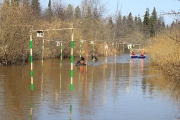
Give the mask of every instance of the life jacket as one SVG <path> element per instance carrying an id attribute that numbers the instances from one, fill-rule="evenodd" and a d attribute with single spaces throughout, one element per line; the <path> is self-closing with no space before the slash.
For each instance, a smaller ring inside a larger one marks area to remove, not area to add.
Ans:
<path id="1" fill-rule="evenodd" d="M 135 55 L 135 53 L 136 52 L 132 51 L 132 55 Z"/>
<path id="2" fill-rule="evenodd" d="M 141 55 L 144 55 L 144 49 L 141 50 Z"/>

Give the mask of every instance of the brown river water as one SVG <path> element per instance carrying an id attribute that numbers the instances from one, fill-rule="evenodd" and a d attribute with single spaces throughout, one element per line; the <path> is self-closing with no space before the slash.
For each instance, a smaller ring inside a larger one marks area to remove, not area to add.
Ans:
<path id="1" fill-rule="evenodd" d="M 99 57 L 98 61 L 93 63 L 92 61 L 88 60 L 88 66 L 74 66 L 73 89 L 74 90 L 70 91 L 70 85 L 71 81 L 70 76 L 70 71 L 71 67 L 69 58 L 63 59 L 61 70 L 60 67 L 60 60 L 56 59 L 44 60 L 43 67 L 40 60 L 33 61 L 34 76 L 33 78 L 35 87 L 33 91 L 31 91 L 30 86 L 31 81 L 30 74 L 30 63 L 22 66 L 15 65 L 9 66 L 0 66 L 0 120 L 180 120 L 180 88 L 178 87 L 172 90 L 174 84 L 167 80 L 157 68 L 150 66 L 148 58 L 144 59 L 130 59 L 128 55 L 126 54 L 119 56 Z"/>

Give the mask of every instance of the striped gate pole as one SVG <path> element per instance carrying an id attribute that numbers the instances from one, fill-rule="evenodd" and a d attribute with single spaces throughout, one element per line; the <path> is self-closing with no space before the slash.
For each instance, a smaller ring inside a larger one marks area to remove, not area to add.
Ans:
<path id="1" fill-rule="evenodd" d="M 63 45 L 62 47 L 62 41 L 60 44 L 60 69 L 62 69 L 62 49 Z"/>
<path id="2" fill-rule="evenodd" d="M 62 80 L 61 76 L 62 72 L 61 74 L 62 70 L 62 46 L 63 48 L 62 43 L 61 41 L 60 45 L 59 49 L 60 47 L 60 96 L 61 94 L 61 86 L 62 88 L 61 84 L 61 80 Z"/>
<path id="3" fill-rule="evenodd" d="M 107 43 L 105 41 L 105 55 L 107 58 L 108 47 Z"/>
<path id="4" fill-rule="evenodd" d="M 80 57 L 82 57 L 82 40 L 80 40 Z"/>
<path id="5" fill-rule="evenodd" d="M 88 59 L 88 43 L 86 41 L 86 46 L 85 50 L 86 54 L 86 73 L 87 75 L 87 71 Z"/>
<path id="6" fill-rule="evenodd" d="M 116 63 L 116 59 L 117 49 L 117 43 L 115 41 L 114 45 L 115 53 L 115 61 Z"/>
<path id="7" fill-rule="evenodd" d="M 32 50 L 33 46 L 32 39 L 32 32 L 30 32 L 30 45 L 29 43 L 30 51 L 30 59 L 31 69 L 30 73 L 31 81 L 31 89 L 33 92 L 34 88 L 33 77 L 34 76 L 33 65 L 33 61 Z"/>
<path id="8" fill-rule="evenodd" d="M 123 46 L 123 55 L 124 53 L 124 42 L 122 48 Z"/>
<path id="9" fill-rule="evenodd" d="M 92 43 L 92 51 L 94 54 L 94 40 Z"/>
<path id="10" fill-rule="evenodd" d="M 73 38 L 74 40 L 73 36 L 74 38 L 73 33 L 73 27 L 72 29 L 72 33 L 71 46 L 71 56 L 70 61 L 71 59 L 71 65 L 70 76 L 71 80 L 70 87 L 70 91 L 74 90 L 73 89 L 73 82 L 74 72 L 73 68 L 74 60 L 73 50 L 74 46 L 74 42 Z"/>
<path id="11" fill-rule="evenodd" d="M 95 56 L 94 51 L 94 41 L 91 41 L 92 47 L 92 56 Z M 94 63 L 94 60 L 91 61 Z M 92 58 L 91 57 L 91 59 L 92 59 Z"/>
<path id="12" fill-rule="evenodd" d="M 43 38 L 42 47 L 42 67 L 43 65 L 43 60 L 44 48 L 44 40 Z"/>

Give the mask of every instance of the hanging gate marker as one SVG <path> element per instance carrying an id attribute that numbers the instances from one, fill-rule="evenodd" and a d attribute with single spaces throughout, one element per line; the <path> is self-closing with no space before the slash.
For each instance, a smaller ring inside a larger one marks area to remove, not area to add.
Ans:
<path id="1" fill-rule="evenodd" d="M 38 30 L 37 33 L 37 37 L 44 37 L 44 31 L 42 30 Z"/>
<path id="2" fill-rule="evenodd" d="M 56 43 L 56 46 L 60 46 L 60 42 L 56 41 L 57 45 Z"/>

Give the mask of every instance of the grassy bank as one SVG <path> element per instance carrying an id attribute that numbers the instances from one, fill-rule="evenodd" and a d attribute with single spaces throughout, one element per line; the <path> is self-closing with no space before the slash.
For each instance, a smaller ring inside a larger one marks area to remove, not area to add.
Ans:
<path id="1" fill-rule="evenodd" d="M 146 49 L 147 54 L 149 54 L 150 58 L 151 61 L 153 65 L 156 65 L 160 67 L 163 71 L 163 73 L 174 79 L 180 80 L 180 35 L 179 28 L 177 27 L 175 27 L 169 30 L 165 31 L 153 38 L 149 39 L 149 43 Z"/>

